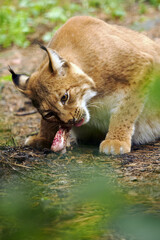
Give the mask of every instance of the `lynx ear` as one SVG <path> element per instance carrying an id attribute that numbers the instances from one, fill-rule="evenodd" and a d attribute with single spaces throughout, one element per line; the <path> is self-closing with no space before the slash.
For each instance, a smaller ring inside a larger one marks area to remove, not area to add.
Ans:
<path id="1" fill-rule="evenodd" d="M 65 75 L 66 69 L 68 66 L 69 68 L 69 63 L 65 60 L 59 56 L 57 52 L 50 48 L 46 48 L 45 46 L 40 45 L 41 48 L 47 52 L 49 58 L 49 62 L 50 66 L 52 69 L 54 73 L 58 73 L 60 75 Z"/>
<path id="2" fill-rule="evenodd" d="M 27 90 L 27 85 L 29 78 L 30 77 L 24 74 L 16 74 L 10 66 L 9 65 L 9 69 L 8 69 L 12 75 L 12 79 L 15 85 L 20 91 L 25 93 L 26 88 Z"/>

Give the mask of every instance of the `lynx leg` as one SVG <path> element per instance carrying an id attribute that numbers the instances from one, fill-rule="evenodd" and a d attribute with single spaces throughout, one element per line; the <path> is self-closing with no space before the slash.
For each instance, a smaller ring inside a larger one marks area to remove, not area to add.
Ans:
<path id="1" fill-rule="evenodd" d="M 131 148 L 131 139 L 134 132 L 134 125 L 137 118 L 141 112 L 144 104 L 140 102 L 140 99 L 136 99 L 131 95 L 131 96 L 125 98 L 122 103 L 120 107 L 113 113 L 112 114 L 110 120 L 109 130 L 105 140 L 100 144 L 100 152 L 102 152 L 108 154 L 121 154 L 125 153 L 130 152 Z"/>
<path id="2" fill-rule="evenodd" d="M 58 129 L 58 125 L 55 123 L 50 123 L 42 119 L 41 122 L 40 128 L 40 132 L 37 135 L 28 137 L 25 142 L 26 147 L 27 146 L 30 146 L 37 149 L 50 148 L 55 135 Z"/>
<path id="3" fill-rule="evenodd" d="M 128 90 L 126 86 L 126 93 L 121 102 L 113 111 L 110 119 L 109 130 L 104 141 L 101 142 L 100 147 L 100 151 L 101 153 L 110 154 L 120 154 L 127 153 L 131 151 L 131 142 L 134 131 L 135 123 L 137 119 L 143 110 L 143 109 L 145 102 L 145 98 L 147 94 L 148 89 L 148 85 L 150 81 L 151 66 L 152 66 L 151 62 L 146 60 L 146 65 L 141 67 L 143 67 L 139 75 L 137 73 L 137 80 L 135 77 L 130 83 L 130 87 L 129 85 Z"/>

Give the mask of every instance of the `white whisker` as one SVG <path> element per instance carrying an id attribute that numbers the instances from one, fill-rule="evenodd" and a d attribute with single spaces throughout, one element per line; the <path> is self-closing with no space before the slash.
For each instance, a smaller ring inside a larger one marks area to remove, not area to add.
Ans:
<path id="1" fill-rule="evenodd" d="M 99 108 L 101 107 L 93 104 L 89 104 L 91 105 L 88 105 L 88 108 L 92 107 Z"/>

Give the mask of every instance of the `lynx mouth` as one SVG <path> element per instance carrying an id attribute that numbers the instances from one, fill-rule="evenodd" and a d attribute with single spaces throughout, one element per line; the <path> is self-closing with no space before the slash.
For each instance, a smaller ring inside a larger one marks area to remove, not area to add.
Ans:
<path id="1" fill-rule="evenodd" d="M 68 125 L 64 125 L 60 126 L 60 127 L 56 134 L 54 138 L 51 146 L 51 150 L 55 152 L 59 152 L 63 151 L 64 152 L 66 151 L 66 147 L 69 147 L 70 145 L 70 130 L 71 130 L 73 126 L 78 127 L 82 126 L 84 122 L 84 118 L 82 118 L 82 119 L 75 123 L 76 124 Z"/>
<path id="2" fill-rule="evenodd" d="M 84 122 L 84 118 L 83 118 L 74 125 L 77 127 L 78 127 L 82 126 Z"/>

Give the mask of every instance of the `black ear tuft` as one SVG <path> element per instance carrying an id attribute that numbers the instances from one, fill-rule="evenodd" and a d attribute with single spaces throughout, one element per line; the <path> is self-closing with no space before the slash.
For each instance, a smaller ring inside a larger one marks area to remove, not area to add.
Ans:
<path id="1" fill-rule="evenodd" d="M 19 85 L 19 74 L 16 74 L 10 66 L 8 66 L 8 69 L 9 71 L 12 75 L 12 79 L 15 84 L 15 85 Z"/>
<path id="2" fill-rule="evenodd" d="M 29 76 L 25 74 L 16 74 L 10 66 L 8 68 L 9 71 L 12 75 L 12 79 L 17 88 L 21 91 L 22 91 L 26 90 L 28 81 L 29 80 Z"/>
<path id="3" fill-rule="evenodd" d="M 44 45 L 40 45 L 41 50 L 42 49 L 48 53 L 47 49 Z"/>
<path id="4" fill-rule="evenodd" d="M 12 68 L 9 66 L 8 65 L 8 70 L 12 75 L 16 75 Z"/>
<path id="5" fill-rule="evenodd" d="M 47 48 L 38 41 L 34 42 L 39 45 L 39 47 L 48 53 L 47 50 Z"/>

